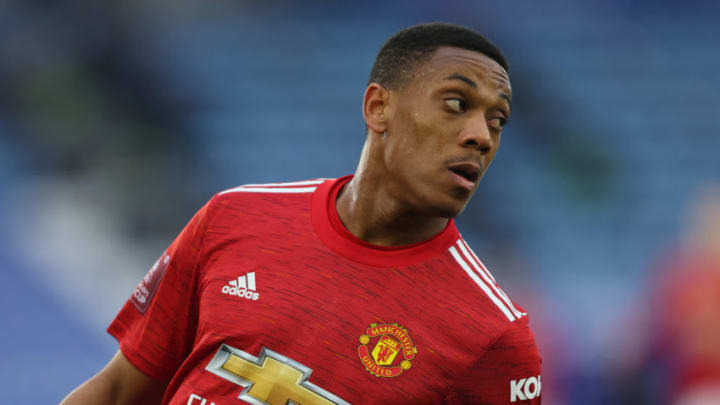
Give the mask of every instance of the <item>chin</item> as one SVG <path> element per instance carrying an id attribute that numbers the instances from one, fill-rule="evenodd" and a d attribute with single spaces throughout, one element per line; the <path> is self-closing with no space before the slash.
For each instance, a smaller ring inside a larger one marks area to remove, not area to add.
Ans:
<path id="1" fill-rule="evenodd" d="M 461 214 L 464 210 L 474 194 L 475 190 L 469 191 L 463 189 L 460 190 L 449 198 L 442 207 L 443 216 L 449 218 L 453 218 Z"/>
<path id="2" fill-rule="evenodd" d="M 437 189 L 420 194 L 422 197 L 416 201 L 414 205 L 419 209 L 417 211 L 431 217 L 453 218 L 459 215 L 465 208 L 474 193 L 474 190 L 470 191 L 460 188 L 452 190 L 446 190 L 438 191 Z"/>
<path id="3" fill-rule="evenodd" d="M 437 204 L 433 206 L 432 211 L 432 216 L 438 217 L 449 218 L 454 218 L 460 214 L 464 209 L 467 204 L 468 200 L 456 201 L 446 202 L 443 204 Z"/>

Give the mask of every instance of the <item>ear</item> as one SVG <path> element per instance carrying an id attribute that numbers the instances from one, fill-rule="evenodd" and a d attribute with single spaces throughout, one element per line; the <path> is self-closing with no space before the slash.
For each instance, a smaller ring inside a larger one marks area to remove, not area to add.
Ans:
<path id="1" fill-rule="evenodd" d="M 363 116 L 368 128 L 377 134 L 381 134 L 385 132 L 387 128 L 386 113 L 390 96 L 389 91 L 384 87 L 377 83 L 371 83 L 366 89 L 363 100 Z"/>

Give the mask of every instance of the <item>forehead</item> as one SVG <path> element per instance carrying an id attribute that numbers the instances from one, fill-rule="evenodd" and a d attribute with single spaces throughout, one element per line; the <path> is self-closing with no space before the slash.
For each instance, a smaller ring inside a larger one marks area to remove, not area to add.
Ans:
<path id="1" fill-rule="evenodd" d="M 413 81 L 423 82 L 427 84 L 437 81 L 444 81 L 450 74 L 459 73 L 469 77 L 479 84 L 483 84 L 491 88 L 500 90 L 511 95 L 511 88 L 508 74 L 498 63 L 486 55 L 476 51 L 453 47 L 440 47 L 433 53 L 431 57 L 417 68 Z"/>

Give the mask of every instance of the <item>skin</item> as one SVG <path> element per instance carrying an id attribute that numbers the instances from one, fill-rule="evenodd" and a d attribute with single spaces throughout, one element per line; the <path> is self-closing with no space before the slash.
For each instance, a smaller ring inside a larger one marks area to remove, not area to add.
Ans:
<path id="1" fill-rule="evenodd" d="M 484 172 L 490 166 L 499 146 L 501 127 L 509 115 L 511 91 L 508 76 L 501 66 L 483 54 L 451 47 L 442 47 L 416 69 L 412 79 L 392 91 L 375 82 L 367 87 L 363 102 L 363 115 L 369 130 L 355 177 L 343 188 L 337 202 L 338 214 L 349 231 L 361 239 L 377 245 L 390 246 L 405 245 L 427 240 L 444 229 L 449 219 L 459 214 L 473 195 Z M 119 350 L 105 368 L 63 399 L 62 405 L 85 404 L 156 404 L 160 402 L 168 382 L 152 379 L 135 368 Z M 477 179 L 471 184 L 463 183 L 449 168 L 457 164 L 479 167 Z"/>
<path id="2" fill-rule="evenodd" d="M 337 202 L 339 217 L 348 230 L 357 237 L 370 243 L 383 246 L 400 246 L 424 241 L 441 232 L 451 218 L 457 216 L 464 208 L 476 190 L 482 175 L 489 167 L 498 149 L 502 127 L 510 113 L 511 88 L 507 73 L 498 63 L 481 53 L 453 47 L 441 47 L 425 62 L 420 65 L 409 82 L 392 91 L 375 82 L 368 86 L 364 97 L 363 113 L 368 129 L 367 138 L 355 176 L 342 190 Z M 450 167 L 457 164 L 478 166 L 479 172 L 470 189 L 459 184 Z"/>
<path id="3" fill-rule="evenodd" d="M 158 404 L 161 400 L 168 382 L 155 380 L 145 375 L 127 360 L 127 359 L 119 350 L 103 369 L 73 391 L 62 401 L 60 405 L 88 404 L 129 405 L 133 404 L 142 405 Z"/>

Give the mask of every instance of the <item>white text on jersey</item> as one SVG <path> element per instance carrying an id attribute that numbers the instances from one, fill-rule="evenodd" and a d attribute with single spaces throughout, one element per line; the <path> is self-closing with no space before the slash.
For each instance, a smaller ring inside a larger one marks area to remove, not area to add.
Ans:
<path id="1" fill-rule="evenodd" d="M 245 275 L 240 276 L 235 280 L 228 281 L 228 285 L 223 286 L 221 292 L 225 294 L 234 295 L 255 301 L 259 299 L 259 294 L 256 290 L 256 285 L 255 272 L 250 272 Z"/>
<path id="2" fill-rule="evenodd" d="M 531 400 L 535 398 L 541 394 L 541 376 L 539 376 L 510 381 L 510 402 L 514 403 L 518 401 Z"/>
<path id="3" fill-rule="evenodd" d="M 208 405 L 207 403 L 207 399 L 203 398 L 198 395 L 193 393 L 194 394 L 191 394 L 186 405 Z M 215 403 L 211 401 L 209 405 L 215 405 Z"/>

